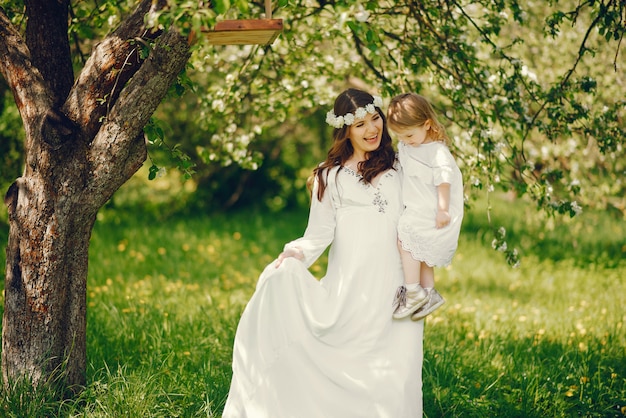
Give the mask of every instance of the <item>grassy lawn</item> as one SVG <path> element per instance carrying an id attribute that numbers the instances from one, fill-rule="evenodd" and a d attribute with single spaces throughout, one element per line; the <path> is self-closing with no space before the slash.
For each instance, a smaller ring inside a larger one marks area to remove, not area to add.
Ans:
<path id="1" fill-rule="evenodd" d="M 537 219 L 533 208 L 504 200 L 498 200 L 499 213 L 493 213 L 491 226 L 487 221 L 485 203 L 475 205 L 466 217 L 459 249 L 451 267 L 437 271 L 438 288 L 448 302 L 427 321 L 425 334 L 424 397 L 425 417 L 626 417 L 626 234 L 624 221 L 589 212 L 573 219 Z M 220 416 L 229 387 L 231 350 L 237 321 L 263 267 L 279 253 L 284 243 L 301 235 L 306 223 L 306 212 L 272 214 L 252 212 L 155 220 L 143 215 L 104 212 L 95 228 L 91 243 L 88 291 L 88 386 L 78 400 L 53 403 L 47 394 L 33 394 L 22 388 L 1 391 L 0 404 L 8 417 L 207 417 Z M 506 226 L 508 245 L 519 247 L 523 259 L 519 268 L 508 267 L 501 253 L 491 249 L 492 230 Z M 321 275 L 324 259 L 313 268 Z M 2 231 L 2 251 L 6 242 Z"/>

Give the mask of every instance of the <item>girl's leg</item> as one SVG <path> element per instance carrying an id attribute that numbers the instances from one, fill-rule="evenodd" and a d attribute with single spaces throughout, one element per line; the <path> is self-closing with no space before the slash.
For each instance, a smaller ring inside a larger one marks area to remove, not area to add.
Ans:
<path id="1" fill-rule="evenodd" d="M 425 263 L 421 263 L 420 270 L 420 282 L 422 287 L 430 289 L 430 288 L 434 288 L 435 284 L 434 277 L 434 268 L 429 266 Z"/>
<path id="2" fill-rule="evenodd" d="M 398 243 L 404 274 L 405 285 L 400 287 L 394 302 L 394 308 L 393 317 L 399 319 L 407 317 L 411 315 L 428 301 L 428 293 L 420 286 L 420 275 L 422 263 L 413 259 L 411 253 L 403 250 L 399 241 Z"/>
<path id="3" fill-rule="evenodd" d="M 425 304 L 412 314 L 411 318 L 415 321 L 419 320 L 429 315 L 443 304 L 445 303 L 445 300 L 434 287 L 435 286 L 434 275 L 434 268 L 429 266 L 425 263 L 421 263 L 421 272 L 420 276 L 421 280 L 421 286 L 428 292 L 428 302 Z"/>
<path id="4" fill-rule="evenodd" d="M 421 271 L 423 263 L 414 259 L 413 258 L 410 252 L 406 251 L 402 248 L 401 242 L 398 239 L 398 247 L 400 254 L 401 261 L 403 270 L 404 278 L 405 285 L 418 284 L 420 283 L 420 279 Z"/>

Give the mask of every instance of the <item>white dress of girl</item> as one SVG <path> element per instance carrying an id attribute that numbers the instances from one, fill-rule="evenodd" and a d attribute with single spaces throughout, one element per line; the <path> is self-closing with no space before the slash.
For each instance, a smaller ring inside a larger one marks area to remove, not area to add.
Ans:
<path id="1" fill-rule="evenodd" d="M 413 147 L 400 142 L 398 146 L 398 157 L 404 171 L 403 198 L 405 209 L 399 221 L 398 234 L 404 250 L 411 252 L 413 258 L 432 266 L 445 266 L 450 264 L 457 247 L 464 210 L 462 175 L 447 146 L 439 142 L 432 142 Z M 449 225 L 443 228 L 436 229 L 437 198 L 437 186 L 442 183 L 450 183 L 449 213 L 451 218 Z"/>
<path id="2" fill-rule="evenodd" d="M 364 184 L 357 173 L 345 167 L 328 169 L 327 186 L 322 202 L 317 199 L 317 180 L 314 188 L 308 224 L 303 237 L 289 243 L 285 247 L 299 247 L 305 255 L 304 261 L 288 258 L 277 268 L 269 264 L 260 277 L 254 294 L 245 309 L 239 323 L 234 344 L 232 381 L 223 418 L 414 418 L 422 416 L 422 358 L 423 321 L 393 320 L 389 313 L 395 292 L 403 279 L 397 244 L 397 224 L 401 211 L 401 172 L 390 170 L 381 175 L 376 185 Z M 332 242 L 326 275 L 319 281 L 307 270 Z"/>

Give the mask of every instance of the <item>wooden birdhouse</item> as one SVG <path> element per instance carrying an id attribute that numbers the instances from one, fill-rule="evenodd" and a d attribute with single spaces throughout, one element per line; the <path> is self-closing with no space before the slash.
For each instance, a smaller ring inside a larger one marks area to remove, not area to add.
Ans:
<path id="1" fill-rule="evenodd" d="M 282 19 L 272 19 L 271 0 L 265 0 L 266 19 L 250 19 L 226 20 L 218 22 L 212 30 L 207 30 L 206 33 L 210 44 L 217 45 L 271 45 L 283 29 L 283 23 Z"/>

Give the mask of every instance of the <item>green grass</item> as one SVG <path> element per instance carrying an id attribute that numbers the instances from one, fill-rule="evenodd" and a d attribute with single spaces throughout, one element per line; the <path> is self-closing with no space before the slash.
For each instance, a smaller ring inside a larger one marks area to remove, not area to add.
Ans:
<path id="1" fill-rule="evenodd" d="M 484 207 L 479 204 L 467 214 L 458 252 L 451 267 L 437 271 L 437 286 L 448 302 L 427 321 L 425 333 L 424 397 L 425 417 L 622 417 L 626 415 L 626 284 L 625 239 L 624 222 L 589 213 L 571 220 L 536 219 L 532 208 L 498 199 L 492 224 L 487 223 Z M 146 216 L 105 212 L 96 225 L 91 242 L 88 290 L 88 386 L 75 401 L 54 401 L 54 388 L 33 394 L 25 385 L 0 391 L 0 408 L 10 417 L 219 417 L 228 392 L 232 344 L 237 321 L 263 267 L 279 253 L 284 243 L 301 235 L 306 223 L 306 213 L 241 213 L 156 220 Z M 501 254 L 491 249 L 492 230 L 505 225 L 509 245 L 518 246 L 523 256 L 520 268 L 509 268 Z M 324 260 L 315 268 L 321 272 Z"/>

